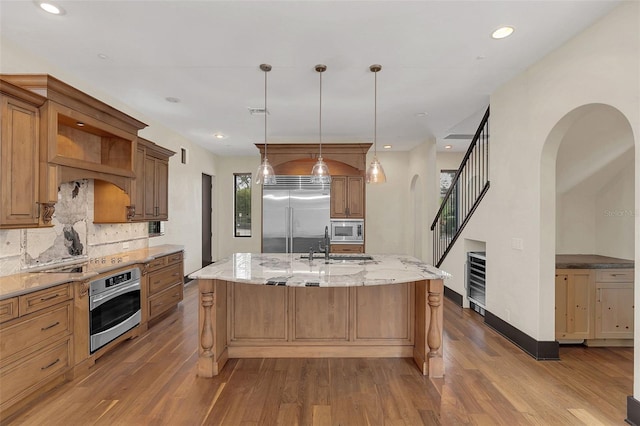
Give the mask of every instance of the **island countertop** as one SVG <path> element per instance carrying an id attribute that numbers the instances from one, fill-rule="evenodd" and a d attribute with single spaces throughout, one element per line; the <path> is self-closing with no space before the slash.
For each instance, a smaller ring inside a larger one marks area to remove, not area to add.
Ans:
<path id="1" fill-rule="evenodd" d="M 280 253 L 236 253 L 189 275 L 193 279 L 212 279 L 263 285 L 276 285 L 296 287 L 336 287 L 371 286 L 418 281 L 450 278 L 449 274 L 416 258 L 406 255 L 369 255 L 373 260 L 333 260 L 327 264 L 321 254 L 316 253 L 311 263 L 299 253 L 288 254 Z M 358 258 L 364 255 L 336 255 L 343 259 Z"/>
<path id="2" fill-rule="evenodd" d="M 627 269 L 634 269 L 634 260 L 629 260 L 598 255 L 584 254 L 558 254 L 556 257 L 556 269 L 614 269 L 618 268 Z"/>

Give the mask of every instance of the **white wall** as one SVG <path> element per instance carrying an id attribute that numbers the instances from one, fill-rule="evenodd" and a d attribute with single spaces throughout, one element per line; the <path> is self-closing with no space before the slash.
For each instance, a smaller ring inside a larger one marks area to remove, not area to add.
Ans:
<path id="1" fill-rule="evenodd" d="M 453 152 L 446 151 L 442 152 L 437 152 L 436 157 L 436 166 L 439 173 L 442 170 L 457 170 L 460 166 L 462 159 L 464 158 L 465 152 Z M 481 123 L 477 123 L 478 125 Z"/>
<path id="2" fill-rule="evenodd" d="M 154 237 L 149 240 L 149 245 L 170 244 L 180 244 L 185 246 L 185 274 L 201 268 L 201 173 L 216 175 L 216 156 L 165 127 L 161 123 L 155 122 L 92 86 L 90 82 L 79 79 L 71 73 L 60 69 L 16 47 L 3 38 L 0 42 L 1 59 L 0 73 L 47 73 L 102 101 L 119 110 L 149 125 L 138 135 L 179 153 L 170 159 L 169 168 L 169 220 L 166 224 L 166 234 L 162 237 Z M 186 165 L 180 164 L 180 147 L 186 147 L 190 152 L 190 163 Z M 3 236 L 4 231 L 0 231 L 0 240 L 7 239 L 12 241 L 16 238 L 11 234 Z M 121 225 L 135 227 L 140 224 Z"/>
<path id="3" fill-rule="evenodd" d="M 220 161 L 216 180 L 217 194 L 214 200 L 214 210 L 217 216 L 215 223 L 214 236 L 214 243 L 217 248 L 214 260 L 228 256 L 235 252 L 261 252 L 262 223 L 261 216 L 262 206 L 261 202 L 262 196 L 262 185 L 252 184 L 252 229 L 251 237 L 234 237 L 234 186 L 233 173 L 250 173 L 254 174 L 261 160 L 259 153 L 256 149 L 256 155 L 248 157 L 226 157 Z"/>
<path id="4" fill-rule="evenodd" d="M 640 34 L 639 29 L 640 5 L 636 2 L 624 2 L 607 16 L 498 89 L 491 97 L 491 127 L 490 190 L 462 237 L 487 242 L 487 283 L 492 285 L 492 291 L 487 293 L 487 310 L 539 341 L 554 341 L 554 281 L 556 232 L 555 227 L 555 171 L 557 150 L 568 128 L 590 110 L 584 106 L 594 104 L 610 105 L 624 116 L 637 147 L 640 140 L 639 74 Z M 640 208 L 640 149 L 635 149 L 635 212 Z M 640 327 L 635 328 L 635 377 L 640 377 Z M 635 232 L 635 252 L 640 253 L 640 217 L 634 214 Z M 522 238 L 523 250 L 512 249 L 512 238 Z M 464 262 L 461 252 L 446 263 L 458 265 Z M 635 379 L 634 394 L 637 400 L 640 393 L 640 381 Z M 640 286 L 636 285 L 636 305 L 640 300 Z M 635 282 L 640 284 L 640 269 L 636 268 Z M 640 324 L 640 311 L 636 310 L 636 324 Z"/>
<path id="5" fill-rule="evenodd" d="M 595 207 L 595 234 L 597 254 L 628 259 L 634 259 L 634 222 L 636 215 L 634 185 L 634 166 L 633 157 L 629 157 L 628 165 L 624 168 L 597 193 Z"/>

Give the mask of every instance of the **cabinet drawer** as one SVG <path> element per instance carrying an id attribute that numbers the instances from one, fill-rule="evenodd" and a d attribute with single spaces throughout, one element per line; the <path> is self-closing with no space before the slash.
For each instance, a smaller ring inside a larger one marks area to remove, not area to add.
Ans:
<path id="1" fill-rule="evenodd" d="M 148 269 L 149 272 L 157 270 L 167 265 L 167 258 L 168 257 L 164 256 L 155 259 L 147 263 Z"/>
<path id="2" fill-rule="evenodd" d="M 18 297 L 12 298 L 0 301 L 0 324 L 7 321 L 18 317 Z"/>
<path id="3" fill-rule="evenodd" d="M 149 274 L 149 296 L 152 296 L 178 283 L 182 284 L 182 268 L 180 264 L 177 264 Z"/>
<path id="4" fill-rule="evenodd" d="M 596 271 L 596 282 L 634 282 L 634 269 L 602 269 Z"/>
<path id="5" fill-rule="evenodd" d="M 69 360 L 71 336 L 64 340 L 51 345 L 38 352 L 32 356 L 18 361 L 5 367 L 0 370 L 0 381 L 2 385 L 0 392 L 0 399 L 1 407 L 4 408 L 5 402 L 12 402 L 26 396 L 27 391 L 36 389 L 36 385 L 65 371 L 69 368 L 70 364 Z"/>
<path id="6" fill-rule="evenodd" d="M 166 256 L 166 261 L 168 265 L 179 263 L 183 261 L 183 252 L 178 252 L 180 253 L 176 253 Z"/>
<path id="7" fill-rule="evenodd" d="M 183 287 L 182 282 L 149 299 L 149 317 L 152 318 L 177 305 L 183 298 Z"/>
<path id="8" fill-rule="evenodd" d="M 364 253 L 364 244 L 332 244 L 331 247 L 331 253 Z"/>
<path id="9" fill-rule="evenodd" d="M 68 302 L 62 305 L 17 322 L 12 325 L 0 328 L 0 359 L 4 359 L 29 347 L 45 341 L 56 336 L 62 337 L 71 333 L 72 325 L 71 327 L 72 303 Z"/>
<path id="10" fill-rule="evenodd" d="M 24 295 L 19 297 L 19 313 L 21 317 L 28 314 L 57 304 L 72 298 L 72 289 L 70 284 L 65 284 Z"/>

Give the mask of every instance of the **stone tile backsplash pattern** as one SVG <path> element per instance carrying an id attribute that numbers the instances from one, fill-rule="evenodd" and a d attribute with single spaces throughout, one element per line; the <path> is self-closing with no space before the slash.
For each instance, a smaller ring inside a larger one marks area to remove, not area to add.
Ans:
<path id="1" fill-rule="evenodd" d="M 147 223 L 117 224 L 93 224 L 94 192 L 93 180 L 81 180 L 62 184 L 59 189 L 58 200 L 52 221 L 53 227 L 49 228 L 10 230 L 0 230 L 0 276 L 15 274 L 32 267 L 59 263 L 65 261 L 105 256 L 124 251 L 148 247 Z M 123 243 L 128 243 L 128 248 L 124 249 Z"/>

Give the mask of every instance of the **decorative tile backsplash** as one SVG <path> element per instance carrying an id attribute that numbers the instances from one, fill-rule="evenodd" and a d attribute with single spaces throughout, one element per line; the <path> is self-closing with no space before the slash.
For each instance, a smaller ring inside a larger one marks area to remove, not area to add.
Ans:
<path id="1" fill-rule="evenodd" d="M 94 208 L 93 198 L 94 192 L 93 180 L 81 180 L 62 184 L 59 189 L 58 200 L 52 221 L 53 227 L 47 228 L 12 230 L 0 230 L 0 276 L 15 274 L 33 267 L 101 256 L 148 247 L 148 236 L 147 223 L 115 224 L 93 224 Z"/>

